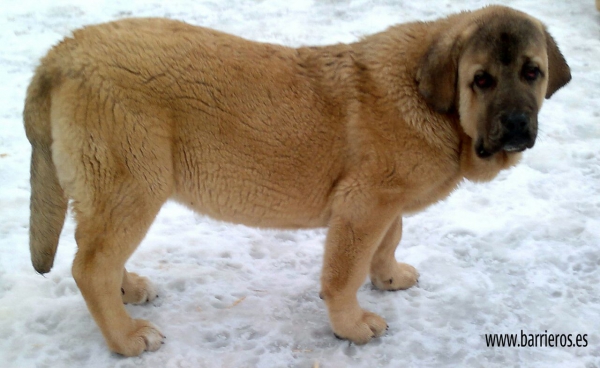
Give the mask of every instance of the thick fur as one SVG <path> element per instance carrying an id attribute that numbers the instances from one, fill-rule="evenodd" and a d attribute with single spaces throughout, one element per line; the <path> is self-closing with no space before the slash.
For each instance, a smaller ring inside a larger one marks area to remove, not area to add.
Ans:
<path id="1" fill-rule="evenodd" d="M 368 274 L 376 287 L 386 290 L 407 289 L 416 283 L 419 274 L 412 266 L 395 261 L 394 253 L 402 233 L 402 216 L 445 198 L 464 179 L 486 181 L 517 162 L 523 149 L 533 146 L 541 102 L 570 80 L 569 69 L 558 49 L 539 21 L 506 7 L 490 7 L 431 22 L 399 25 L 355 43 L 297 49 L 248 41 L 231 35 L 166 19 L 128 19 L 81 29 L 52 49 L 40 64 L 28 90 L 24 115 L 26 131 L 32 146 L 31 250 L 34 268 L 42 273 L 50 271 L 69 198 L 77 221 L 76 238 L 79 249 L 73 264 L 73 275 L 92 314 L 112 351 L 129 356 L 158 349 L 164 336 L 149 322 L 130 318 L 122 302 L 142 303 L 157 296 L 149 281 L 123 269 L 126 261 L 138 246 L 164 202 L 171 198 L 217 219 L 261 227 L 290 228 L 328 227 L 324 258 L 321 293 L 328 310 L 334 333 L 359 344 L 384 333 L 387 326 L 382 318 L 359 307 L 356 293 Z M 494 87 L 483 89 L 474 86 L 473 77 L 484 70 L 495 79 Z M 524 62 L 534 63 L 541 73 L 534 81 L 523 81 Z M 517 110 L 522 115 L 518 139 L 514 138 L 510 116 Z"/>

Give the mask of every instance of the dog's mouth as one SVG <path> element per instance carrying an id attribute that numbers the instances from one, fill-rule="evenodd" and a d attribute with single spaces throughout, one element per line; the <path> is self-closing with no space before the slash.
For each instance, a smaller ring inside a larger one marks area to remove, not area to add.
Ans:
<path id="1" fill-rule="evenodd" d="M 474 148 L 478 157 L 484 159 L 493 156 L 495 153 L 503 151 L 509 153 L 515 153 L 522 152 L 534 146 L 537 134 L 537 119 L 531 118 L 531 114 L 522 112 L 513 112 L 508 114 L 501 114 L 494 122 L 494 124 L 490 124 L 486 132 L 481 132 L 477 140 Z"/>
<path id="2" fill-rule="evenodd" d="M 534 145 L 529 146 L 529 145 L 524 143 L 522 144 L 515 144 L 511 143 L 506 145 L 501 149 L 507 152 L 521 152 L 527 149 L 532 147 Z"/>
<path id="3" fill-rule="evenodd" d="M 488 158 L 501 151 L 504 151 L 510 153 L 516 153 L 525 151 L 525 150 L 533 147 L 535 143 L 535 138 L 523 137 L 506 137 L 495 142 L 485 143 L 484 139 L 480 137 L 477 141 L 474 148 L 477 156 L 483 159 Z"/>

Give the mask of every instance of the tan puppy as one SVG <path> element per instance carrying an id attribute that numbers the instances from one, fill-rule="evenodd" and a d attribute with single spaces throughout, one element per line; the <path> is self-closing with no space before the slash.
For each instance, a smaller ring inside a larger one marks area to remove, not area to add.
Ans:
<path id="1" fill-rule="evenodd" d="M 51 269 L 69 198 L 77 220 L 76 239 L 79 249 L 71 271 L 111 350 L 130 357 L 160 347 L 163 336 L 152 323 L 129 317 L 122 302 L 142 303 L 156 296 L 150 281 L 125 270 L 124 265 L 143 238 L 163 203 L 171 198 L 214 218 L 255 226 L 286 228 L 329 227 L 325 248 L 321 294 L 327 306 L 334 334 L 360 344 L 386 332 L 386 321 L 359 306 L 356 293 L 368 274 L 380 290 L 407 289 L 416 283 L 419 273 L 411 266 L 395 261 L 394 254 L 402 233 L 401 215 L 419 210 L 446 197 L 463 178 L 478 181 L 489 180 L 518 161 L 521 151 L 534 145 L 537 132 L 537 115 L 543 101 L 570 80 L 570 71 L 555 43 L 539 21 L 516 10 L 495 6 L 451 16 L 434 22 L 402 24 L 349 45 L 292 48 L 249 41 L 233 36 L 167 19 L 129 19 L 81 29 L 52 49 L 42 61 L 28 89 L 24 114 L 26 133 L 32 145 L 30 243 L 34 268 L 43 274 Z"/>

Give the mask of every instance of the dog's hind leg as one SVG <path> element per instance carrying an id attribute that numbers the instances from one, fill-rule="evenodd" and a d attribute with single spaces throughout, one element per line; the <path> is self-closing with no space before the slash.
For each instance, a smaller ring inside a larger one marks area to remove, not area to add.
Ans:
<path id="1" fill-rule="evenodd" d="M 402 233 L 402 218 L 398 217 L 391 225 L 376 251 L 371 261 L 370 272 L 370 277 L 374 286 L 382 290 L 399 290 L 409 288 L 416 284 L 419 274 L 414 267 L 405 263 L 401 263 L 396 261 L 394 253 L 400 241 Z"/>
<path id="2" fill-rule="evenodd" d="M 77 111 L 70 111 L 73 107 L 63 95 L 59 95 L 55 116 L 53 156 L 59 178 L 64 185 L 65 191 L 72 200 L 77 225 L 75 233 L 78 250 L 72 268 L 73 276 L 91 313 L 111 350 L 122 355 L 137 356 L 145 350 L 154 351 L 160 347 L 163 337 L 159 330 L 148 321 L 131 319 L 122 302 L 142 302 L 155 296 L 146 280 L 125 272 L 125 263 L 142 240 L 162 205 L 171 194 L 173 187 L 172 158 L 168 136 L 161 128 L 161 122 L 158 118 L 146 115 L 134 114 L 117 106 L 107 114 L 91 97 L 85 115 Z M 80 123 L 72 124 L 79 117 Z"/>
<path id="3" fill-rule="evenodd" d="M 73 264 L 73 275 L 91 313 L 101 330 L 111 351 L 127 356 L 137 356 L 145 350 L 154 351 L 160 347 L 163 337 L 160 331 L 148 321 L 132 319 L 128 314 L 122 301 L 141 302 L 156 295 L 152 291 L 148 294 L 147 286 L 139 287 L 135 284 L 148 281 L 128 273 L 124 268 L 125 263 L 141 241 L 164 201 L 148 195 L 131 183 L 123 183 L 118 190 L 107 194 L 102 198 L 102 193 L 95 193 L 97 200 L 101 199 L 102 206 L 97 206 L 92 213 L 84 213 L 75 206 L 77 218 L 76 240 L 79 248 Z M 136 295 L 135 291 L 145 288 L 146 295 Z"/>

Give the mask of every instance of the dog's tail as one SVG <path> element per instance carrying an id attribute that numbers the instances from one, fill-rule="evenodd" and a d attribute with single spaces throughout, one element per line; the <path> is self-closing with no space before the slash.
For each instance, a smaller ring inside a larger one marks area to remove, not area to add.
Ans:
<path id="1" fill-rule="evenodd" d="M 23 115 L 25 128 L 27 137 L 32 146 L 31 169 L 30 231 L 30 248 L 32 263 L 36 271 L 42 274 L 49 272 L 52 268 L 60 234 L 63 226 L 67 210 L 68 200 L 58 180 L 56 169 L 52 157 L 52 143 L 50 111 L 51 105 L 51 89 L 59 77 L 58 73 L 50 68 L 42 61 L 35 74 L 28 88 Z"/>

